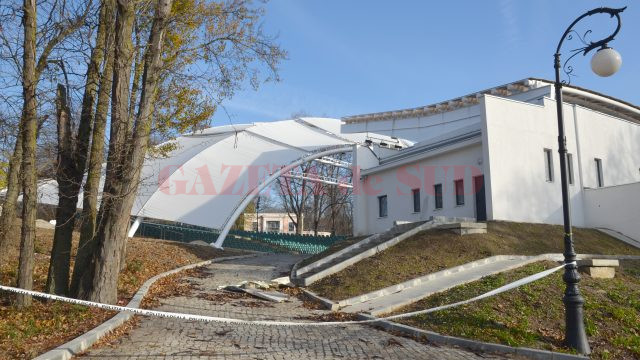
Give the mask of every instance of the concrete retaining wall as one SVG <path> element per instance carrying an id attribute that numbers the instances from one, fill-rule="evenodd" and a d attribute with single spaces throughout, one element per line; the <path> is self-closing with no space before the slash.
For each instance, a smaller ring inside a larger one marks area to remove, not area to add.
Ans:
<path id="1" fill-rule="evenodd" d="M 585 189 L 584 193 L 585 213 L 585 221 L 588 226 L 613 230 L 633 239 L 640 243 L 640 182 L 630 184 L 606 187 L 594 189 Z"/>

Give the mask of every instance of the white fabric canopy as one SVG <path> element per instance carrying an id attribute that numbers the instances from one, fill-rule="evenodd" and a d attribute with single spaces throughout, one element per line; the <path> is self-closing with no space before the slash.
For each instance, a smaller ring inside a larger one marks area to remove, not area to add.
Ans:
<path id="1" fill-rule="evenodd" d="M 300 118 L 293 120 L 214 127 L 179 137 L 171 142 L 177 146 L 165 157 L 149 157 L 145 161 L 137 194 L 131 214 L 133 216 L 166 220 L 219 229 L 234 221 L 240 206 L 254 196 L 257 188 L 266 186 L 265 179 L 284 167 L 300 161 L 314 158 L 315 154 L 352 151 L 354 145 L 363 143 L 368 134 L 344 134 L 340 132 L 341 120 L 326 118 Z M 55 180 L 46 180 L 38 187 L 40 203 L 57 205 L 57 185 Z M 376 138 L 395 141 L 388 137 L 374 134 Z M 77 207 L 82 208 L 81 197 Z M 402 146 L 409 145 L 401 141 Z"/>
<path id="2" fill-rule="evenodd" d="M 243 200 L 268 176 L 282 167 L 308 154 L 326 149 L 355 145 L 361 136 L 343 136 L 324 130 L 322 123 L 340 123 L 337 119 L 322 119 L 313 124 L 303 119 L 254 124 L 249 126 L 213 128 L 180 137 L 176 141 L 178 148 L 165 158 L 146 160 L 143 170 L 142 180 L 131 215 L 167 220 L 220 229 L 229 221 L 236 220 L 229 218 Z"/>

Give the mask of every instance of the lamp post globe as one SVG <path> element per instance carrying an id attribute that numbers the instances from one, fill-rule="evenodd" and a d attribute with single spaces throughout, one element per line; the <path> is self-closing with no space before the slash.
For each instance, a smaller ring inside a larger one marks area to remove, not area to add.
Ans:
<path id="1" fill-rule="evenodd" d="M 621 55 L 614 49 L 610 48 L 605 45 L 595 53 L 591 60 L 591 67 L 594 73 L 598 75 L 603 77 L 607 77 L 612 75 L 616 73 L 620 68 L 622 63 Z"/>

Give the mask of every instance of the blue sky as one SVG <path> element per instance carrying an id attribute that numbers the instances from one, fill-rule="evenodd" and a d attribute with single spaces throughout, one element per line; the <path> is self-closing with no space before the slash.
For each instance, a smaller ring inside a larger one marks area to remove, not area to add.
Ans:
<path id="1" fill-rule="evenodd" d="M 264 84 L 257 91 L 245 90 L 223 103 L 234 123 L 265 121 L 289 118 L 293 113 L 304 112 L 310 115 L 336 117 L 426 105 L 528 77 L 553 78 L 553 54 L 560 37 L 568 25 L 578 16 L 589 9 L 601 6 L 619 7 L 631 5 L 623 14 L 623 27 L 616 40 L 609 45 L 622 53 L 623 65 L 619 73 L 609 78 L 601 78 L 592 73 L 589 66 L 590 55 L 575 57 L 572 63 L 578 76 L 572 79 L 572 84 L 598 91 L 640 105 L 640 93 L 637 86 L 640 76 L 640 4 L 629 1 L 575 1 L 561 0 L 531 1 L 511 0 L 461 1 L 297 0 L 272 0 L 266 5 L 265 32 L 279 35 L 278 41 L 289 53 L 289 59 L 281 65 L 281 82 Z M 577 28 L 582 32 L 593 29 L 591 40 L 598 40 L 608 35 L 615 27 L 615 20 L 600 14 L 582 22 Z M 212 125 L 228 124 L 229 120 L 223 111 L 218 111 Z M 564 53 L 578 46 L 573 42 L 565 42 Z"/>

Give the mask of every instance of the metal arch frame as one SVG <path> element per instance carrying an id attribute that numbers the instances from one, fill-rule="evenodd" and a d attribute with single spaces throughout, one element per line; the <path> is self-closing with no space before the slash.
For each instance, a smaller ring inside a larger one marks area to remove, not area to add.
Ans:
<path id="1" fill-rule="evenodd" d="M 283 177 L 287 177 L 289 178 L 306 180 L 312 182 L 338 186 L 338 187 L 353 188 L 353 186 L 351 183 L 343 182 L 339 181 L 339 179 L 329 177 L 321 175 L 313 176 L 306 176 L 300 172 L 289 172 L 282 175 Z"/>
<path id="2" fill-rule="evenodd" d="M 236 220 L 243 212 L 248 205 L 260 192 L 271 184 L 279 177 L 299 165 L 325 156 L 341 153 L 353 151 L 355 144 L 350 144 L 309 154 L 281 168 L 266 178 L 264 182 L 259 185 L 254 189 L 250 190 L 245 198 L 236 208 L 232 215 L 228 218 L 215 242 L 210 245 L 221 250 L 225 239 Z"/>
<path id="3" fill-rule="evenodd" d="M 318 159 L 314 159 L 315 162 L 317 162 L 347 169 L 352 169 L 352 163 L 346 161 L 340 160 L 333 158 L 327 157 L 323 157 Z"/>

